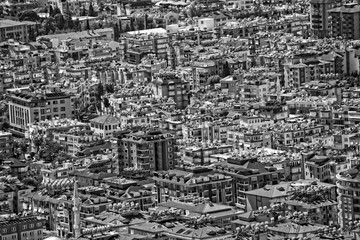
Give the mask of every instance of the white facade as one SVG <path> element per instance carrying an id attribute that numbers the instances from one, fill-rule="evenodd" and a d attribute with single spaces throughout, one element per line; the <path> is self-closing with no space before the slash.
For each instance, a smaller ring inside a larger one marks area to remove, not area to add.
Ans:
<path id="1" fill-rule="evenodd" d="M 215 25 L 215 19 L 213 18 L 200 18 L 198 21 L 198 26 L 200 30 L 205 30 L 209 31 L 214 29 Z"/>

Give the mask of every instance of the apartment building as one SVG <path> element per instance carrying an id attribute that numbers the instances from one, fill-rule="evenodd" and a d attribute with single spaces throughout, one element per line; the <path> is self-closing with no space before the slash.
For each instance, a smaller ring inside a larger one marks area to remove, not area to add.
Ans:
<path id="1" fill-rule="evenodd" d="M 289 63 L 284 64 L 284 79 L 286 87 L 299 87 L 303 84 L 315 80 L 319 80 L 320 76 L 324 74 L 334 73 L 334 65 L 330 62 L 325 61 L 323 60 L 312 59 L 308 60 L 305 60 L 295 64 Z"/>
<path id="2" fill-rule="evenodd" d="M 5 19 L 0 19 L 0 43 L 9 39 L 13 39 L 18 41 L 27 42 L 28 40 L 28 23 L 26 22 L 21 22 Z"/>
<path id="3" fill-rule="evenodd" d="M 214 171 L 232 177 L 233 181 L 233 189 L 234 199 L 235 203 L 239 208 L 246 209 L 246 197 L 245 192 L 252 190 L 261 188 L 267 185 L 272 185 L 277 184 L 282 180 L 283 171 L 272 167 L 266 166 L 262 163 L 258 162 L 256 157 L 243 157 L 238 159 L 234 158 L 227 159 L 227 161 L 222 162 L 214 164 Z"/>
<path id="4" fill-rule="evenodd" d="M 19 92 L 15 92 L 9 95 L 9 100 L 8 104 L 9 108 L 9 121 L 12 133 L 23 135 L 28 128 L 28 124 L 38 121 L 42 121 L 46 119 L 50 120 L 54 118 L 71 118 L 73 114 L 73 110 L 71 102 L 70 95 L 64 93 L 59 91 L 47 92 L 37 92 L 21 91 Z"/>
<path id="5" fill-rule="evenodd" d="M 155 203 L 156 193 L 147 187 L 145 186 L 139 186 L 137 181 L 126 179 L 125 178 L 111 177 L 112 178 L 107 178 L 103 180 L 105 186 L 107 186 L 106 193 L 108 194 L 108 198 L 115 203 L 133 203 L 138 204 L 140 211 L 148 211 L 149 208 L 153 207 Z"/>
<path id="6" fill-rule="evenodd" d="M 224 154 L 229 153 L 233 150 L 233 146 L 231 145 L 227 145 L 213 144 L 209 145 L 203 144 L 203 146 L 199 147 L 191 146 L 185 147 L 182 151 L 182 161 L 190 163 L 197 165 L 209 165 L 214 162 L 217 162 L 218 160 L 217 156 L 220 155 Z"/>
<path id="7" fill-rule="evenodd" d="M 211 169 L 203 167 L 195 167 L 191 168 L 182 168 L 171 170 L 164 172 L 155 172 L 153 177 L 156 185 L 158 202 L 172 201 L 185 196 L 200 197 L 215 203 L 230 203 L 234 201 L 233 197 L 232 178 L 223 174 L 216 173 Z"/>
<path id="8" fill-rule="evenodd" d="M 157 28 L 153 29 L 128 32 L 120 38 L 120 43 L 124 46 L 122 49 L 122 53 L 128 63 L 136 64 L 140 64 L 143 57 L 149 54 L 155 54 L 158 58 L 162 59 L 166 59 L 167 55 L 168 41 L 169 41 L 166 30 L 162 28 Z"/>
<path id="9" fill-rule="evenodd" d="M 340 227 L 344 227 L 348 225 L 350 221 L 354 221 L 356 219 L 360 218 L 360 193 L 359 195 L 360 187 L 360 178 L 359 171 L 358 167 L 349 169 L 340 173 L 335 176 L 337 180 L 336 185 L 338 189 L 338 219 Z"/>
<path id="10" fill-rule="evenodd" d="M 45 219 L 38 217 L 20 217 L 10 217 L 7 219 L 0 219 L 0 228 L 2 240 L 15 240 L 13 239 L 22 240 L 34 240 L 43 239 L 43 231 L 45 224 Z"/>
<path id="11" fill-rule="evenodd" d="M 169 133 L 153 130 L 147 130 L 145 131 L 141 131 L 123 134 L 118 137 L 118 151 L 120 170 L 130 167 L 134 167 L 140 169 L 156 171 L 168 170 L 174 168 L 176 162 L 175 149 L 174 145 L 176 139 L 174 135 Z"/>
<path id="12" fill-rule="evenodd" d="M 321 38 L 329 36 L 329 33 L 331 30 L 329 22 L 329 15 L 328 11 L 337 5 L 337 2 L 341 4 L 341 1 L 333 0 L 311 0 L 310 3 L 310 20 L 311 28 L 316 36 L 320 37 Z"/>
<path id="13" fill-rule="evenodd" d="M 360 30 L 358 26 L 360 25 L 360 5 L 356 3 L 348 3 L 340 7 L 332 9 L 328 11 L 331 18 L 331 33 L 333 37 L 342 37 L 346 39 L 360 39 Z"/>
<path id="14" fill-rule="evenodd" d="M 13 138 L 12 134 L 13 133 L 0 131 L 0 153 L 2 156 L 6 156 L 9 157 L 13 155 Z"/>
<path id="15" fill-rule="evenodd" d="M 91 129 L 95 132 L 94 133 L 98 135 L 103 138 L 109 138 L 113 137 L 115 132 L 119 131 L 120 124 L 120 120 L 111 115 L 103 115 L 96 118 L 90 120 Z"/>
<path id="16" fill-rule="evenodd" d="M 191 139 L 193 138 L 204 142 L 208 141 L 213 142 L 213 141 L 226 142 L 227 138 L 227 131 L 233 127 L 234 126 L 233 124 L 221 121 L 203 121 L 202 123 L 197 121 L 198 122 L 194 122 L 186 123 L 182 124 L 182 134 L 185 139 Z"/>
<path id="17" fill-rule="evenodd" d="M 265 99 L 266 94 L 270 93 L 269 92 L 270 86 L 268 79 L 267 81 L 254 81 L 250 82 L 248 81 L 238 85 L 238 93 L 240 97 L 241 101 L 252 101 L 260 99 Z"/>
<path id="18" fill-rule="evenodd" d="M 172 98 L 175 103 L 177 108 L 183 109 L 187 107 L 189 103 L 189 97 L 190 83 L 182 79 L 174 73 L 165 72 L 167 73 L 162 73 L 156 74 L 155 79 L 152 83 L 153 92 L 156 98 L 163 97 Z"/>

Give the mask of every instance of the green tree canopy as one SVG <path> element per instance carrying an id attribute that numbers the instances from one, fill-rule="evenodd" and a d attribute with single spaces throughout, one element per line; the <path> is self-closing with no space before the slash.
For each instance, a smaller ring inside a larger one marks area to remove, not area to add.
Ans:
<path id="1" fill-rule="evenodd" d="M 40 20 L 40 19 L 39 15 L 34 11 L 30 10 L 29 11 L 25 11 L 21 13 L 19 17 L 19 21 L 33 21 L 35 22 Z"/>

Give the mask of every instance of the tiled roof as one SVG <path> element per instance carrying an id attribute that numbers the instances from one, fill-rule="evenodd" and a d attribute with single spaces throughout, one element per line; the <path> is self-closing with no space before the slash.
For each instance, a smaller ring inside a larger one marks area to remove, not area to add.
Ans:
<path id="1" fill-rule="evenodd" d="M 253 195 L 260 196 L 270 198 L 275 198 L 284 197 L 288 195 L 288 191 L 291 183 L 280 183 L 282 184 L 272 185 L 267 185 L 263 188 L 252 190 L 245 193 L 249 195 Z"/>
<path id="2" fill-rule="evenodd" d="M 90 120 L 90 122 L 102 124 L 117 124 L 121 122 L 115 117 L 111 115 L 103 115 L 101 116 L 100 116 L 96 118 Z"/>

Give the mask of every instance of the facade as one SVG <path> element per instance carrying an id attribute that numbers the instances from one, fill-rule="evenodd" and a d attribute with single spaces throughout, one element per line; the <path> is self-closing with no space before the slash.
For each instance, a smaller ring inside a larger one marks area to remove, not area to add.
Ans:
<path id="1" fill-rule="evenodd" d="M 175 136 L 169 133 L 158 131 L 146 131 L 148 132 L 138 131 L 139 132 L 129 133 L 119 137 L 118 142 L 119 159 L 120 169 L 132 167 L 145 170 L 160 171 L 173 169 L 176 163 L 175 150 Z"/>
<path id="2" fill-rule="evenodd" d="M 13 138 L 12 133 L 8 132 L 4 132 L 0 131 L 0 152 L 2 157 L 7 156 L 12 156 L 13 152 Z"/>
<path id="3" fill-rule="evenodd" d="M 353 168 L 340 173 L 336 177 L 337 181 L 336 185 L 338 189 L 338 217 L 339 225 L 343 227 L 348 225 L 350 221 L 354 221 L 355 219 L 360 218 L 360 198 L 359 191 L 360 181 L 359 168 Z"/>
<path id="4" fill-rule="evenodd" d="M 0 226 L 1 236 L 3 240 L 12 240 L 16 239 L 21 240 L 36 240 L 43 239 L 43 229 L 45 225 L 45 219 L 40 218 L 36 217 L 19 217 L 12 219 L 4 219 L 0 222 Z"/>
<path id="5" fill-rule="evenodd" d="M 233 181 L 233 191 L 235 204 L 240 208 L 245 209 L 247 205 L 246 204 L 246 192 L 252 190 L 258 189 L 263 187 L 267 185 L 272 185 L 280 183 L 282 176 L 282 171 L 274 168 L 269 167 L 265 167 L 262 163 L 258 162 L 256 158 L 249 158 L 241 160 L 237 159 L 227 159 L 227 161 L 218 163 L 213 166 L 215 171 L 232 177 Z"/>
<path id="6" fill-rule="evenodd" d="M 120 125 L 120 120 L 110 115 L 103 115 L 96 118 L 90 120 L 91 130 L 93 130 L 95 134 L 96 134 L 103 138 L 109 138 L 114 137 L 114 133 L 115 133 L 120 130 L 119 129 Z"/>
<path id="7" fill-rule="evenodd" d="M 152 83 L 152 85 L 155 97 L 163 97 L 172 98 L 172 100 L 176 103 L 176 107 L 182 109 L 186 108 L 188 106 L 189 102 L 189 92 L 190 88 L 189 82 L 182 80 L 181 78 L 174 74 L 170 73 L 166 73 L 162 74 L 158 74 L 156 78 Z"/>
<path id="8" fill-rule="evenodd" d="M 185 196 L 198 197 L 206 199 L 214 203 L 229 203 L 233 202 L 232 178 L 215 172 L 211 169 L 203 167 L 195 167 L 193 168 L 186 168 L 170 170 L 166 172 L 154 172 L 154 178 L 157 189 L 157 196 L 158 202 L 162 202 L 171 201 Z"/>
<path id="9" fill-rule="evenodd" d="M 28 23 L 15 21 L 6 19 L 0 19 L 0 42 L 7 41 L 5 40 L 11 39 L 26 42 L 28 41 Z"/>
<path id="10" fill-rule="evenodd" d="M 71 96 L 61 92 L 35 93 L 36 92 L 21 91 L 23 92 L 16 92 L 9 96 L 9 122 L 11 127 L 11 131 L 17 134 L 23 135 L 28 128 L 28 124 L 35 122 L 42 121 L 46 119 L 50 120 L 54 118 L 71 118 L 73 114 L 73 109 L 70 97 Z"/>
<path id="11" fill-rule="evenodd" d="M 360 39 L 360 30 L 358 27 L 360 23 L 360 6 L 356 3 L 348 3 L 343 6 L 329 10 L 329 13 L 331 17 L 331 33 L 333 37 L 338 37 L 340 36 L 346 39 Z"/>
<path id="12" fill-rule="evenodd" d="M 310 3 L 310 21 L 312 30 L 316 36 L 321 37 L 321 38 L 329 36 L 330 28 L 328 19 L 329 15 L 328 11 L 334 7 L 337 1 L 333 0 L 311 0 Z"/>

